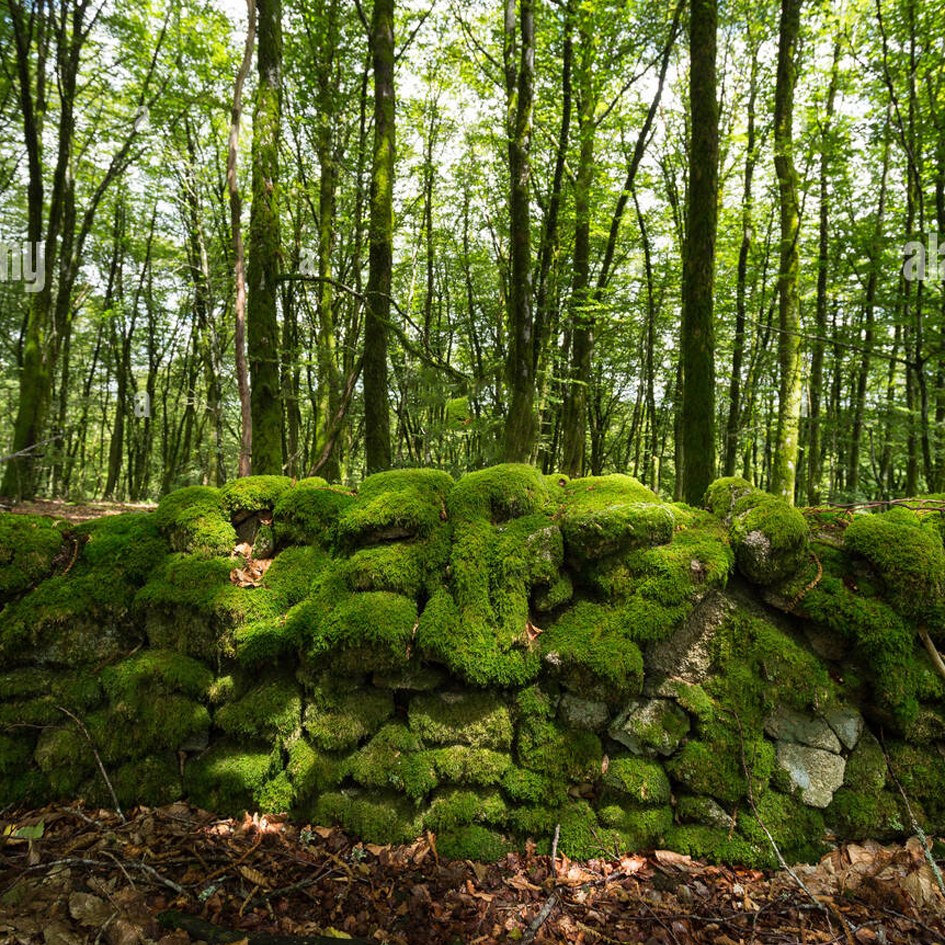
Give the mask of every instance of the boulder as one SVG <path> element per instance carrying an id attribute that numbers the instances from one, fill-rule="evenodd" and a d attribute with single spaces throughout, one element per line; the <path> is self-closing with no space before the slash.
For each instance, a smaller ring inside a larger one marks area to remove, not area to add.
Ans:
<path id="1" fill-rule="evenodd" d="M 793 786 L 799 789 L 803 802 L 811 807 L 824 808 L 830 804 L 834 794 L 843 785 L 846 762 L 842 757 L 832 752 L 799 744 L 781 741 L 776 745 L 776 759 L 778 766 L 787 773 Z"/>
<path id="2" fill-rule="evenodd" d="M 643 699 L 630 702 L 611 727 L 609 733 L 612 738 L 626 747 L 635 754 L 653 757 L 657 755 L 667 757 L 673 754 L 690 729 L 689 716 L 671 699 Z"/>

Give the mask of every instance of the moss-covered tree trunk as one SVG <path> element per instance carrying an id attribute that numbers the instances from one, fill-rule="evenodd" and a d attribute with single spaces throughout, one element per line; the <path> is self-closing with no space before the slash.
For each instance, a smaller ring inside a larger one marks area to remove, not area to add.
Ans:
<path id="1" fill-rule="evenodd" d="M 824 123 L 821 128 L 819 203 L 818 266 L 816 304 L 815 308 L 816 330 L 812 344 L 810 390 L 808 456 L 808 473 L 807 496 L 810 503 L 815 506 L 820 503 L 823 468 L 821 389 L 823 382 L 824 340 L 827 334 L 827 283 L 829 262 L 829 241 L 830 193 L 828 178 L 831 161 L 831 147 L 830 134 L 835 105 L 840 47 L 838 42 L 834 47 Z"/>
<path id="2" fill-rule="evenodd" d="M 562 417 L 563 437 L 563 472 L 572 477 L 580 476 L 583 472 L 587 429 L 587 405 L 592 363 L 594 320 L 589 289 L 590 247 L 590 200 L 594 169 L 595 114 L 597 103 L 594 80 L 595 60 L 595 38 L 589 13 L 584 9 L 579 16 L 580 53 L 577 72 L 579 143 L 579 156 L 574 192 L 575 233 L 570 310 L 572 330 L 570 367 Z"/>
<path id="3" fill-rule="evenodd" d="M 682 301 L 681 359 L 683 380 L 681 421 L 683 498 L 691 504 L 700 504 L 715 473 L 715 390 L 713 301 L 715 245 L 717 224 L 718 160 L 718 111 L 716 94 L 717 0 L 692 0 L 690 15 L 690 83 L 691 137 Z"/>
<path id="4" fill-rule="evenodd" d="M 258 38 L 257 65 L 258 77 L 253 126 L 252 164 L 252 197 L 247 268 L 248 290 L 247 323 L 247 345 L 251 384 L 251 405 L 253 436 L 252 464 L 255 474 L 279 474 L 283 467 L 283 423 L 279 365 L 279 329 L 277 311 L 277 293 L 281 251 L 278 207 L 282 53 L 281 0 L 257 0 Z"/>
<path id="5" fill-rule="evenodd" d="M 800 223 L 797 178 L 793 157 L 793 103 L 797 75 L 795 62 L 800 28 L 801 0 L 783 0 L 781 9 L 774 124 L 774 160 L 779 191 L 780 223 L 779 315 L 778 359 L 779 363 L 779 395 L 777 428 L 772 473 L 772 490 L 791 504 L 794 500 L 799 452 L 799 432 L 802 390 L 798 284 L 799 259 L 798 240 Z"/>
<path id="6" fill-rule="evenodd" d="M 506 363 L 506 382 L 510 393 L 505 426 L 504 458 L 509 462 L 530 461 L 534 449 L 537 426 L 535 414 L 535 358 L 531 299 L 530 180 L 531 168 L 530 153 L 535 51 L 533 0 L 506 0 L 504 23 L 504 59 L 507 103 L 508 159 L 510 175 L 510 283 L 508 301 L 509 336 Z"/>
<path id="7" fill-rule="evenodd" d="M 241 431 L 238 470 L 241 477 L 251 473 L 252 442 L 253 436 L 250 386 L 246 347 L 246 289 L 245 250 L 242 236 L 241 205 L 237 174 L 238 141 L 242 108 L 242 89 L 251 64 L 256 28 L 256 0 L 247 0 L 248 24 L 243 58 L 235 81 L 228 141 L 227 177 L 230 211 L 231 236 L 234 260 L 235 292 L 235 357 L 241 416 Z"/>
<path id="8" fill-rule="evenodd" d="M 365 324 L 363 374 L 364 394 L 366 467 L 369 474 L 389 468 L 392 460 L 388 390 L 388 331 L 392 266 L 394 152 L 395 144 L 394 33 L 394 0 L 375 0 L 371 26 L 371 44 L 374 72 L 374 120 L 375 124 L 370 219 L 369 277 L 366 291 L 367 307 Z"/>
<path id="9" fill-rule="evenodd" d="M 321 0 L 317 8 L 316 26 L 319 52 L 317 71 L 319 114 L 316 147 L 320 169 L 319 193 L 318 268 L 319 281 L 316 287 L 318 321 L 317 350 L 317 380 L 314 455 L 319 457 L 327 447 L 330 453 L 320 471 L 323 477 L 333 482 L 341 478 L 337 444 L 337 434 L 329 444 L 333 418 L 337 415 L 341 399 L 340 380 L 336 357 L 336 348 L 332 258 L 335 247 L 336 195 L 338 177 L 334 128 L 337 117 L 338 72 L 335 61 L 338 44 L 338 6 L 336 0 Z"/>

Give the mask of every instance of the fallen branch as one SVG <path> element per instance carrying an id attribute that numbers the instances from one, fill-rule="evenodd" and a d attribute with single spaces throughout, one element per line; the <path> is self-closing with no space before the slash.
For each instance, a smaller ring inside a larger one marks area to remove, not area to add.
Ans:
<path id="1" fill-rule="evenodd" d="M 945 680 L 945 664 L 935 645 L 924 626 L 918 625 L 918 633 L 929 655 L 934 667 L 941 677 Z"/>

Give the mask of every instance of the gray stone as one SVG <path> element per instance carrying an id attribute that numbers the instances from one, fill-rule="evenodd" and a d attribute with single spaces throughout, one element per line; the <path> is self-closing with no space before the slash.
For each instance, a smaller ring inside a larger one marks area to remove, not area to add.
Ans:
<path id="1" fill-rule="evenodd" d="M 833 729 L 824 719 L 808 716 L 780 706 L 774 711 L 765 724 L 765 731 L 775 739 L 837 753 L 841 752 L 841 744 Z"/>
<path id="2" fill-rule="evenodd" d="M 800 790 L 802 802 L 812 807 L 825 808 L 830 804 L 834 793 L 843 784 L 846 762 L 842 757 L 832 752 L 788 742 L 779 742 L 776 747 L 777 763 L 788 775 L 793 785 Z"/>
<path id="3" fill-rule="evenodd" d="M 608 707 L 605 703 L 583 699 L 570 693 L 566 693 L 562 697 L 559 704 L 559 717 L 564 724 L 573 728 L 594 731 L 599 731 L 606 727 L 610 714 Z"/>
<path id="4" fill-rule="evenodd" d="M 688 734 L 690 726 L 689 716 L 671 699 L 644 699 L 630 702 L 608 731 L 612 739 L 622 744 L 635 754 L 652 757 L 658 755 L 666 757 L 674 753 L 682 739 Z"/>
<path id="5" fill-rule="evenodd" d="M 690 683 L 702 682 L 709 676 L 712 662 L 711 644 L 715 634 L 735 608 L 732 602 L 718 593 L 710 593 L 696 606 L 683 624 L 667 639 L 651 644 L 646 649 L 644 662 L 648 676 L 677 678 Z"/>
<path id="6" fill-rule="evenodd" d="M 852 707 L 839 707 L 825 712 L 825 719 L 846 749 L 852 751 L 856 746 L 862 734 L 864 727 L 864 721 L 859 711 Z"/>

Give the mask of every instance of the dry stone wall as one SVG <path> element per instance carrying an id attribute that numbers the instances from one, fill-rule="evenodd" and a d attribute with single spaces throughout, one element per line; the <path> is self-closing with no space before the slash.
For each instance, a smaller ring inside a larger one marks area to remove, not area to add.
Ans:
<path id="1" fill-rule="evenodd" d="M 0 804 L 38 804 L 58 797 L 112 803 L 94 755 L 98 752 L 121 804 L 161 804 L 181 798 L 225 814 L 250 808 L 339 823 L 370 842 L 400 841 L 433 830 L 443 855 L 491 859 L 531 838 L 545 847 L 560 824 L 560 850 L 576 858 L 656 845 L 737 863 L 772 864 L 769 831 L 789 860 L 815 857 L 829 837 L 889 837 L 913 831 L 893 774 L 925 829 L 945 828 L 945 687 L 921 639 L 945 641 L 945 556 L 937 501 L 873 514 L 795 510 L 739 479 L 720 480 L 709 489 L 704 510 L 663 501 L 631 477 L 549 478 L 526 466 L 498 466 L 453 479 L 441 470 L 399 470 L 368 477 L 356 494 L 316 481 L 254 476 L 218 489 L 192 486 L 167 496 L 154 513 L 112 516 L 78 527 L 34 516 L 0 515 Z"/>

